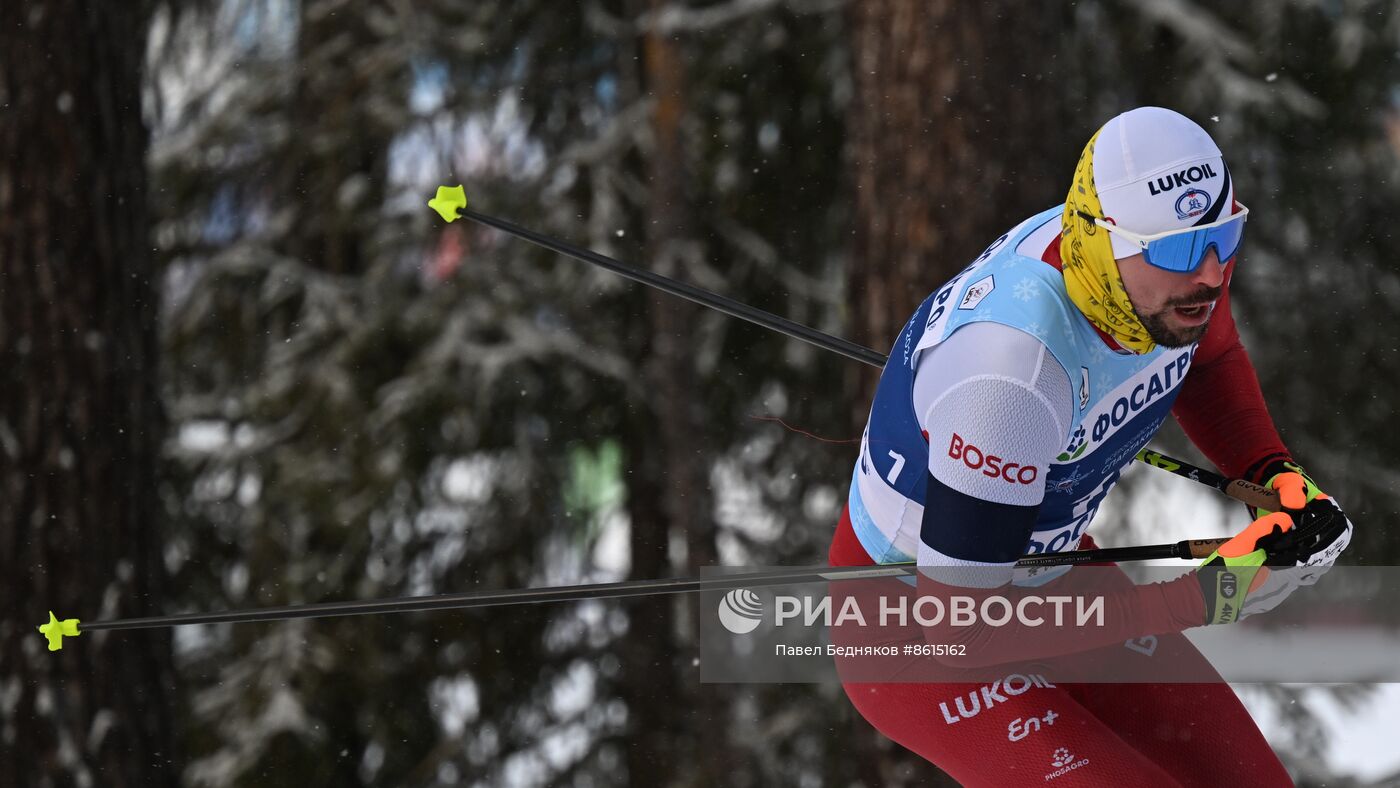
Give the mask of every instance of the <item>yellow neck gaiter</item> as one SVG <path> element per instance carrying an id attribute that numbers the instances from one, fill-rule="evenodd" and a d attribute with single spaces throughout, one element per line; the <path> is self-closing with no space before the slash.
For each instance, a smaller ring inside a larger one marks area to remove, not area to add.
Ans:
<path id="1" fill-rule="evenodd" d="M 1093 151 L 1100 133 L 1096 132 L 1086 146 L 1077 165 L 1072 186 L 1066 199 L 1060 243 L 1060 252 L 1063 274 L 1069 296 L 1091 323 L 1129 349 L 1140 354 L 1151 352 L 1156 346 L 1134 311 L 1116 265 L 1107 231 L 1079 214 L 1102 218 L 1104 214 L 1093 179 Z"/>

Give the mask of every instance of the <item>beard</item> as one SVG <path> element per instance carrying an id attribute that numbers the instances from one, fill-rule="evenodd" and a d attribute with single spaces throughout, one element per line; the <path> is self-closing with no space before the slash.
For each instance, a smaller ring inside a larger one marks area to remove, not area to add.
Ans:
<path id="1" fill-rule="evenodd" d="M 1175 310 L 1169 307 L 1161 311 L 1145 315 L 1135 309 L 1139 319 L 1151 338 L 1157 345 L 1171 349 L 1185 347 L 1200 340 L 1209 326 L 1209 320 L 1198 326 L 1179 327 L 1175 328 L 1167 324 L 1167 316 Z"/>
<path id="2" fill-rule="evenodd" d="M 1162 347 L 1174 349 L 1188 346 L 1200 340 L 1210 325 L 1210 318 L 1198 326 L 1172 326 L 1168 319 L 1175 315 L 1175 307 L 1208 301 L 1217 301 L 1223 293 L 1223 287 L 1219 288 L 1207 288 L 1187 296 L 1169 300 L 1158 312 L 1145 313 L 1134 304 L 1133 310 L 1153 341 Z"/>

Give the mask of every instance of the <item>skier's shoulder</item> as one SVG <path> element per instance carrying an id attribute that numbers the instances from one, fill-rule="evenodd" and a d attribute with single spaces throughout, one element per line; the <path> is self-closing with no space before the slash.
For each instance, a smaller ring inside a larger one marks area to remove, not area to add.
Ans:
<path id="1" fill-rule="evenodd" d="M 1052 208 L 1030 217 L 999 237 L 966 268 L 931 296 L 921 348 L 928 348 L 947 340 L 968 326 L 985 322 L 997 323 L 1033 337 L 1055 350 L 1055 342 L 1074 333 L 1074 315 L 1057 262 L 1060 208 Z M 991 342 L 1012 336 L 1004 331 L 980 330 L 975 334 Z"/>
<path id="2" fill-rule="evenodd" d="M 1050 385 L 1046 379 L 1053 374 L 1062 375 L 1054 362 L 1053 353 L 1042 337 L 1015 325 L 988 320 L 972 322 L 961 326 L 920 358 L 917 373 L 921 385 L 938 382 L 931 387 L 944 390 L 972 380 L 995 380 L 1014 383 L 1031 388 L 1043 388 Z"/>

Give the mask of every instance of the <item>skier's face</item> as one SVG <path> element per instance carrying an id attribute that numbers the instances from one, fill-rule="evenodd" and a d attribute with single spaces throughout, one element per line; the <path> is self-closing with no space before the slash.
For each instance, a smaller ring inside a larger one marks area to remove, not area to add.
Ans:
<path id="1" fill-rule="evenodd" d="M 1196 271 L 1184 274 L 1167 271 L 1148 264 L 1139 254 L 1117 260 L 1120 275 L 1135 312 L 1155 343 L 1171 348 L 1186 346 L 1199 340 L 1205 332 L 1215 305 L 1223 293 L 1225 266 L 1221 264 L 1215 250 L 1211 248 Z"/>

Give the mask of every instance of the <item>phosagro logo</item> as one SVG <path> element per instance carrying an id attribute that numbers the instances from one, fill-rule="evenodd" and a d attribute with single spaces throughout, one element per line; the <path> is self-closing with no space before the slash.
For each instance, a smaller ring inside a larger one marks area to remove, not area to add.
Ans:
<path id="1" fill-rule="evenodd" d="M 1053 751 L 1051 762 L 1055 770 L 1044 775 L 1044 780 L 1048 782 L 1064 775 L 1073 770 L 1086 766 L 1089 762 L 1089 758 L 1075 759 L 1075 755 L 1065 748 L 1061 747 Z"/>
<path id="2" fill-rule="evenodd" d="M 737 589 L 725 594 L 718 607 L 718 616 L 722 625 L 733 634 L 748 634 L 760 625 L 763 608 L 762 602 L 756 593 L 748 589 Z"/>

